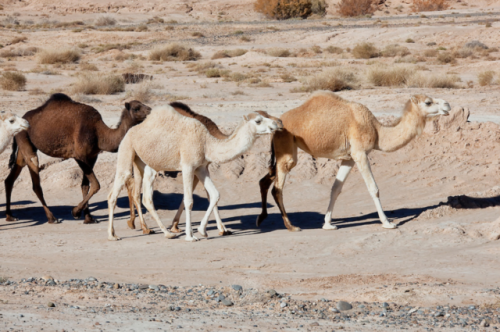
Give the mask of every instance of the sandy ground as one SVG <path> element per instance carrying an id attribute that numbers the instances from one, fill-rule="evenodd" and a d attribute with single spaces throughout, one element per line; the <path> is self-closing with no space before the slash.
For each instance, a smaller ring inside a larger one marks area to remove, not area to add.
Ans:
<path id="1" fill-rule="evenodd" d="M 154 106 L 179 99 L 213 120 L 229 133 L 243 115 L 260 108 L 276 116 L 301 104 L 311 93 L 291 93 L 292 89 L 302 87 L 312 75 L 340 66 L 350 68 L 361 77 L 357 89 L 338 92 L 342 97 L 365 104 L 381 119 L 394 119 L 410 95 L 423 93 L 450 101 L 454 115 L 428 124 L 424 134 L 396 153 L 371 153 L 370 159 L 386 213 L 399 227 L 395 230 L 382 229 L 374 205 L 357 170 L 353 171 L 336 205 L 333 216 L 339 230 L 325 232 L 321 227 L 338 164 L 332 160 L 316 160 L 300 152 L 298 165 L 290 174 L 285 189 L 285 203 L 292 221 L 304 231 L 297 233 L 287 232 L 272 197 L 269 201 L 269 217 L 259 230 L 254 223 L 260 211 L 259 179 L 265 174 L 269 155 L 269 138 L 262 138 L 240 159 L 224 165 L 211 165 L 214 181 L 221 194 L 220 209 L 223 220 L 234 235 L 219 238 L 213 219 L 209 225 L 209 238 L 188 244 L 180 237 L 169 241 L 160 234 L 145 236 L 140 231 L 127 229 L 128 202 L 124 191 L 118 202 L 116 230 L 122 241 L 107 242 L 107 197 L 114 178 L 116 155 L 103 152 L 94 169 L 103 189 L 91 199 L 91 211 L 102 223 L 86 226 L 71 217 L 70 211 L 80 200 L 81 173 L 75 162 L 42 156 L 42 184 L 47 202 L 62 224 L 48 225 L 41 206 L 32 190 L 28 170 L 24 170 L 14 188 L 13 206 L 18 222 L 4 222 L 5 190 L 0 185 L 0 277 L 12 280 L 49 275 L 59 280 L 94 277 L 100 281 L 190 287 L 201 284 L 207 287 L 237 284 L 262 291 L 272 288 L 297 300 L 369 302 L 428 307 L 440 305 L 498 307 L 499 268 L 500 200 L 500 143 L 499 51 L 457 61 L 453 64 L 440 64 L 433 58 L 409 64 L 424 72 L 459 76 L 458 89 L 445 89 L 372 86 L 365 76 L 373 63 L 392 65 L 398 58 L 355 59 L 348 53 L 336 54 L 307 52 L 303 56 L 279 58 L 267 55 L 265 51 L 275 46 L 299 53 L 316 45 L 324 50 L 329 46 L 352 47 L 361 42 L 372 41 L 380 48 L 396 43 L 406 46 L 416 58 L 429 48 L 428 43 L 453 50 L 472 40 L 479 40 L 491 48 L 499 47 L 499 1 L 454 3 L 449 11 L 409 15 L 408 4 L 394 0 L 372 18 L 350 20 L 337 18 L 331 10 L 323 19 L 279 22 L 267 21 L 252 11 L 249 0 L 231 6 L 220 1 L 196 2 L 175 2 L 168 8 L 159 2 L 117 4 L 114 10 L 108 1 L 92 1 L 81 7 L 65 1 L 39 1 L 7 2 L 1 14 L 0 44 L 7 50 L 85 45 L 81 62 L 95 64 L 102 73 L 138 72 L 155 76 L 149 88 L 148 105 Z M 309 326 L 313 322 L 289 316 L 280 317 L 247 314 L 244 304 L 230 308 L 241 319 L 225 326 L 221 308 L 206 308 L 209 313 L 179 313 L 167 327 L 150 320 L 149 313 L 118 312 L 79 318 L 77 311 L 58 305 L 80 300 L 59 289 L 37 289 L 30 302 L 9 286 L 0 286 L 0 325 L 15 330 L 36 330 L 39 321 L 48 329 L 85 330 L 141 330 L 190 328 L 255 330 L 253 318 L 262 331 L 273 330 L 276 319 L 284 330 L 332 330 L 340 325 Z M 0 70 L 22 70 L 28 81 L 25 91 L 0 91 L 0 108 L 21 114 L 40 105 L 52 92 L 65 92 L 99 110 L 108 125 L 116 124 L 124 102 L 138 97 L 139 85 L 127 85 L 125 92 L 113 95 L 84 96 L 70 92 L 80 70 L 80 64 L 40 65 L 35 55 L 0 59 Z M 257 78 L 269 85 L 261 88 L 252 83 L 210 78 L 191 69 L 188 62 L 154 62 L 146 59 L 152 47 L 176 41 L 199 50 L 205 63 L 218 50 L 243 48 L 249 52 L 239 57 L 213 60 L 222 68 Z M 84 21 L 87 26 L 106 12 L 117 19 L 117 27 L 138 26 L 154 16 L 178 22 L 148 24 L 148 32 L 122 32 L 85 28 L 74 33 L 74 27 L 30 29 L 25 21 Z M 182 179 L 162 177 L 155 182 L 155 204 L 164 223 L 169 225 L 182 198 Z M 196 189 L 193 219 L 199 221 L 208 205 L 203 189 Z M 477 73 L 491 69 L 498 71 L 492 86 L 479 86 Z M 7 177 L 10 148 L 0 156 L 0 179 Z M 94 48 L 110 43 L 131 44 L 128 49 L 99 52 Z M 396 328 L 353 324 L 344 327 L 353 330 L 389 330 Z M 114 304 L 130 305 L 131 300 L 117 294 Z M 12 38 L 20 35 L 28 37 L 25 42 L 9 45 Z M 132 305 L 141 306 L 154 300 L 138 297 Z M 21 28 L 5 26 L 10 17 L 20 22 Z M 57 303 L 56 309 L 41 309 L 49 299 Z M 121 54 L 136 56 L 133 60 L 114 60 Z M 285 73 L 295 76 L 297 81 L 287 82 L 282 78 Z M 242 31 L 251 41 L 242 41 L 236 31 Z M 146 215 L 147 224 L 159 231 L 153 220 Z M 19 313 L 33 325 L 23 327 Z M 199 325 L 204 318 L 213 320 L 208 327 Z M 195 31 L 202 31 L 205 37 L 192 37 Z M 147 305 L 160 316 L 162 309 Z M 105 306 L 105 302 L 93 302 L 88 305 Z M 415 39 L 415 43 L 404 43 L 407 38 Z M 379 17 L 387 26 L 376 23 Z"/>

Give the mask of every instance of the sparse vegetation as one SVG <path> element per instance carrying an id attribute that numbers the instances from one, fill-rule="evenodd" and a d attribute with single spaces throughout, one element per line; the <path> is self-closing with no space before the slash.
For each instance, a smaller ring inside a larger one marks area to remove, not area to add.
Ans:
<path id="1" fill-rule="evenodd" d="M 116 19 L 110 16 L 102 16 L 98 18 L 97 18 L 95 22 L 95 25 L 98 26 L 112 26 L 116 24 Z"/>
<path id="2" fill-rule="evenodd" d="M 151 99 L 152 95 L 152 88 L 151 90 L 152 85 L 150 81 L 144 81 L 140 83 L 135 85 L 133 91 L 132 89 L 131 97 L 135 100 L 137 100 L 143 103 L 147 103 Z"/>
<path id="3" fill-rule="evenodd" d="M 39 52 L 38 53 L 38 62 L 41 64 L 70 63 L 75 62 L 79 60 L 81 56 L 81 52 L 76 48 L 64 48 L 60 49 L 45 49 Z"/>
<path id="4" fill-rule="evenodd" d="M 410 54 L 410 52 L 408 48 L 397 44 L 392 44 L 394 45 L 389 45 L 385 47 L 381 54 L 384 57 L 391 57 L 400 56 L 402 57 Z"/>
<path id="5" fill-rule="evenodd" d="M 254 4 L 254 9 L 268 17 L 273 19 L 282 20 L 292 18 L 306 18 L 312 14 L 323 15 L 326 13 L 327 4 L 325 0 L 256 0 Z"/>
<path id="6" fill-rule="evenodd" d="M 23 36 L 19 36 L 14 38 L 13 38 L 10 43 L 11 45 L 19 43 L 24 42 L 27 40 L 27 37 Z"/>
<path id="7" fill-rule="evenodd" d="M 436 57 L 438 55 L 438 51 L 434 49 L 431 49 L 424 51 L 424 56 L 427 57 Z"/>
<path id="8" fill-rule="evenodd" d="M 308 79 L 306 84 L 300 88 L 292 89 L 291 92 L 312 92 L 318 90 L 341 91 L 339 90 L 353 89 L 355 88 L 355 84 L 358 80 L 355 73 L 352 69 L 348 68 L 337 68 L 333 69 L 330 69 L 324 72 L 318 74 Z"/>
<path id="9" fill-rule="evenodd" d="M 402 65 L 389 68 L 377 66 L 370 69 L 368 73 L 368 78 L 371 83 L 376 86 L 402 86 L 406 84 L 411 76 L 415 73 L 415 69 L 406 65 Z"/>
<path id="10" fill-rule="evenodd" d="M 149 55 L 149 60 L 158 61 L 195 61 L 201 58 L 201 54 L 195 50 L 191 48 L 187 48 L 186 46 L 178 44 L 169 44 L 169 45 L 157 47 L 152 50 Z"/>
<path id="11" fill-rule="evenodd" d="M 143 32 L 148 31 L 148 27 L 144 24 L 139 25 L 134 31 L 137 32 Z"/>
<path id="12" fill-rule="evenodd" d="M 218 51 L 213 55 L 211 59 L 215 59 L 228 58 L 237 57 L 243 55 L 247 53 L 247 50 L 241 49 L 238 49 L 234 50 L 224 50 Z"/>
<path id="13" fill-rule="evenodd" d="M 191 35 L 194 37 L 201 38 L 201 37 L 205 37 L 203 33 L 199 32 L 193 32 Z"/>
<path id="14" fill-rule="evenodd" d="M 2 76 L 0 76 L 0 85 L 4 90 L 13 91 L 18 91 L 24 89 L 26 84 L 26 78 L 22 73 L 11 71 L 7 71 L 3 73 L 2 72 Z"/>
<path id="15" fill-rule="evenodd" d="M 376 4 L 379 1 L 369 0 L 341 0 L 337 7 L 337 12 L 340 16 L 347 17 L 358 17 L 366 15 L 370 15 L 374 13 L 377 9 Z"/>
<path id="16" fill-rule="evenodd" d="M 379 56 L 379 52 L 377 48 L 371 43 L 360 43 L 362 44 L 358 44 L 353 48 L 352 53 L 355 58 L 360 59 L 365 59 L 374 58 Z"/>
<path id="17" fill-rule="evenodd" d="M 478 82 L 480 86 L 484 86 L 491 85 L 493 81 L 494 75 L 495 73 L 492 71 L 484 71 L 478 74 Z"/>
<path id="18" fill-rule="evenodd" d="M 325 47 L 325 51 L 326 51 L 333 54 L 339 54 L 343 53 L 343 49 L 342 48 L 330 45 L 326 49 Z"/>
<path id="19" fill-rule="evenodd" d="M 81 70 L 86 71 L 98 71 L 98 69 L 96 65 L 85 62 L 81 62 L 79 66 Z"/>
<path id="20" fill-rule="evenodd" d="M 266 54 L 275 57 L 289 57 L 291 54 L 289 50 L 281 48 L 271 48 L 267 50 L 266 49 Z"/>
<path id="21" fill-rule="evenodd" d="M 453 63 L 456 61 L 455 58 L 452 53 L 448 52 L 443 52 L 438 55 L 437 58 L 438 61 L 443 64 L 448 64 Z"/>
<path id="22" fill-rule="evenodd" d="M 415 43 L 415 41 L 413 39 L 409 38 L 408 39 L 407 38 L 405 42 L 408 43 Z"/>
<path id="23" fill-rule="evenodd" d="M 280 77 L 283 81 L 284 82 L 288 83 L 293 82 L 298 80 L 293 76 L 288 73 L 283 73 L 285 74 L 280 75 Z"/>
<path id="24" fill-rule="evenodd" d="M 411 8 L 413 12 L 432 11 L 439 11 L 448 9 L 450 6 L 449 0 L 412 0 L 412 3 Z"/>
<path id="25" fill-rule="evenodd" d="M 448 75 L 438 74 L 432 75 L 421 73 L 416 73 L 408 79 L 407 84 L 408 87 L 429 88 L 448 88 L 450 89 L 454 88 L 458 88 L 457 83 L 460 79 L 456 76 L 452 75 Z"/>
<path id="26" fill-rule="evenodd" d="M 112 94 L 125 91 L 125 83 L 124 78 L 120 75 L 110 74 L 106 74 L 84 73 L 79 75 L 76 83 L 73 89 L 74 93 L 91 94 Z"/>
<path id="27" fill-rule="evenodd" d="M 464 46 L 465 48 L 476 49 L 488 49 L 488 46 L 487 46 L 483 43 L 477 40 L 472 40 L 474 41 L 467 42 Z"/>
<path id="28" fill-rule="evenodd" d="M 221 70 L 218 68 L 209 68 L 211 69 L 207 69 L 205 72 L 207 78 L 214 78 L 221 77 Z"/>

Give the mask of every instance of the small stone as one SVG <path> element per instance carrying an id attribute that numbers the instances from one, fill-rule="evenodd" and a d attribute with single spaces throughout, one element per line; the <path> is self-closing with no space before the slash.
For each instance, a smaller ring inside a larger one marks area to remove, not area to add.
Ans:
<path id="1" fill-rule="evenodd" d="M 314 322 L 309 325 L 311 326 L 319 326 L 319 323 L 318 322 Z"/>
<path id="2" fill-rule="evenodd" d="M 480 327 L 489 327 L 490 325 L 488 321 L 483 319 L 480 324 Z"/>
<path id="3" fill-rule="evenodd" d="M 207 293 L 208 296 L 211 296 L 215 294 L 215 291 L 212 289 L 210 289 Z"/>
<path id="4" fill-rule="evenodd" d="M 48 302 L 47 307 L 55 307 L 55 304 L 52 302 Z"/>
<path id="5" fill-rule="evenodd" d="M 225 299 L 225 296 L 221 294 L 221 295 L 218 296 L 215 300 L 218 302 L 220 302 Z"/>
<path id="6" fill-rule="evenodd" d="M 113 286 L 114 289 L 119 289 L 120 287 L 121 286 L 117 283 L 116 282 Z"/>
<path id="7" fill-rule="evenodd" d="M 352 309 L 352 305 L 349 303 L 345 301 L 339 301 L 337 304 L 337 309 L 341 311 L 350 310 Z"/>
<path id="8" fill-rule="evenodd" d="M 287 303 L 285 302 L 281 302 L 280 306 L 281 308 L 285 308 L 287 305 Z"/>
<path id="9" fill-rule="evenodd" d="M 446 314 L 442 311 L 439 311 L 435 313 L 434 316 L 437 317 L 442 317 Z"/>
<path id="10" fill-rule="evenodd" d="M 388 308 L 389 306 L 390 305 L 386 302 L 383 302 L 382 305 L 383 308 Z"/>
<path id="11" fill-rule="evenodd" d="M 149 285 L 146 285 L 142 284 L 144 285 L 139 285 L 138 288 L 140 290 L 145 290 L 149 288 Z"/>
<path id="12" fill-rule="evenodd" d="M 53 277 L 49 275 L 46 275 L 41 278 L 45 281 L 53 280 L 54 279 Z"/>
<path id="13" fill-rule="evenodd" d="M 159 287 L 155 285 L 150 285 L 148 286 L 149 288 L 150 289 L 154 291 L 159 291 Z"/>
<path id="14" fill-rule="evenodd" d="M 467 308 L 470 310 L 475 310 L 476 309 L 474 305 L 472 305 Z"/>
<path id="15" fill-rule="evenodd" d="M 20 317 L 23 318 L 25 316 L 22 314 L 20 314 Z"/>
<path id="16" fill-rule="evenodd" d="M 232 306 L 233 304 L 233 302 L 227 299 L 223 299 L 221 302 L 223 305 L 228 306 Z"/>
<path id="17" fill-rule="evenodd" d="M 330 307 L 329 310 L 334 313 L 338 313 L 341 312 L 337 309 L 333 307 Z"/>
<path id="18" fill-rule="evenodd" d="M 98 280 L 97 279 L 93 277 L 89 277 L 88 279 L 87 277 L 87 281 L 93 282 Z"/>
<path id="19" fill-rule="evenodd" d="M 233 290 L 237 291 L 241 291 L 242 290 L 242 286 L 238 285 L 232 285 Z"/>
<path id="20" fill-rule="evenodd" d="M 273 289 L 271 289 L 267 291 L 267 293 L 270 297 L 274 297 L 278 295 L 278 293 Z"/>
<path id="21" fill-rule="evenodd" d="M 365 305 L 361 304 L 362 305 L 358 305 L 358 308 L 365 308 Z"/>

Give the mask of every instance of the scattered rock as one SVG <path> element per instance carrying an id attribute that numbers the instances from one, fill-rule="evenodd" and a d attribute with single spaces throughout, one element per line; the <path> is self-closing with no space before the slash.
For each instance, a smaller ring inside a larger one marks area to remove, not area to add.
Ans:
<path id="1" fill-rule="evenodd" d="M 159 287 L 155 285 L 149 285 L 149 289 L 153 290 L 154 291 L 159 291 Z"/>
<path id="2" fill-rule="evenodd" d="M 119 289 L 120 287 L 121 286 L 117 283 L 116 282 L 113 286 L 114 289 Z"/>
<path id="3" fill-rule="evenodd" d="M 55 304 L 52 302 L 48 302 L 47 307 L 55 307 Z"/>
<path id="4" fill-rule="evenodd" d="M 49 275 L 46 275 L 41 278 L 45 281 L 54 280 L 54 279 L 53 277 Z"/>
<path id="5" fill-rule="evenodd" d="M 243 287 L 242 289 L 242 286 L 238 285 L 232 285 L 233 290 L 238 291 L 242 291 Z"/>
<path id="6" fill-rule="evenodd" d="M 352 309 L 352 305 L 349 303 L 345 301 L 339 301 L 337 304 L 337 309 L 341 311 L 351 310 Z"/>
<path id="7" fill-rule="evenodd" d="M 486 320 L 483 319 L 480 324 L 480 327 L 489 327 L 490 325 L 490 323 Z"/>
<path id="8" fill-rule="evenodd" d="M 285 302 L 281 302 L 280 306 L 281 308 L 285 308 L 287 305 L 287 303 Z"/>
<path id="9" fill-rule="evenodd" d="M 232 306 L 234 304 L 231 300 L 225 299 L 224 298 L 221 302 L 223 305 L 228 306 Z"/>

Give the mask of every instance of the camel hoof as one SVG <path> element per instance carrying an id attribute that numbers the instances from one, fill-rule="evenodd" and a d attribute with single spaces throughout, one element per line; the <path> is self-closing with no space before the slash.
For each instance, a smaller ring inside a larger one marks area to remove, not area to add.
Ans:
<path id="1" fill-rule="evenodd" d="M 193 236 L 191 237 L 186 236 L 185 241 L 190 242 L 195 242 L 199 240 L 199 239 Z"/>
<path id="2" fill-rule="evenodd" d="M 322 228 L 322 229 L 327 230 L 336 230 L 337 228 L 337 226 L 325 223 Z"/>
<path id="3" fill-rule="evenodd" d="M 204 230 L 200 227 L 196 230 L 198 230 L 198 232 L 202 237 L 207 238 L 208 236 L 208 235 L 205 230 Z"/>
<path id="4" fill-rule="evenodd" d="M 386 224 L 382 224 L 384 225 L 382 227 L 386 229 L 396 229 L 397 227 L 397 225 L 393 224 L 395 223 L 390 222 Z"/>
<path id="5" fill-rule="evenodd" d="M 86 216 L 84 222 L 84 224 L 92 224 L 99 223 L 99 221 L 95 219 L 91 216 Z"/>
<path id="6" fill-rule="evenodd" d="M 143 234 L 147 235 L 148 234 L 155 234 L 155 231 L 151 229 L 143 229 Z"/>
<path id="7" fill-rule="evenodd" d="M 48 222 L 50 224 L 58 224 L 62 222 L 58 219 L 56 218 L 55 218 L 53 219 L 49 219 Z"/>
<path id="8" fill-rule="evenodd" d="M 129 219 L 127 222 L 128 227 L 131 229 L 135 229 L 135 223 Z"/>
<path id="9" fill-rule="evenodd" d="M 175 228 L 171 228 L 170 231 L 170 232 L 175 233 L 181 233 L 182 231 L 182 230 L 176 227 Z"/>
<path id="10" fill-rule="evenodd" d="M 19 219 L 10 215 L 7 215 L 6 217 L 6 221 L 11 222 L 18 221 Z"/>
<path id="11" fill-rule="evenodd" d="M 172 239 L 177 237 L 178 235 L 174 233 L 167 231 L 165 233 L 165 238 Z"/>
<path id="12" fill-rule="evenodd" d="M 222 236 L 226 236 L 234 234 L 232 232 L 232 231 L 227 230 L 225 231 L 219 232 L 219 235 Z"/>
<path id="13" fill-rule="evenodd" d="M 267 214 L 262 214 L 258 216 L 256 220 L 256 227 L 260 227 L 261 224 L 263 220 L 265 220 L 267 218 Z"/>
<path id="14" fill-rule="evenodd" d="M 294 227 L 288 228 L 289 231 L 294 232 L 299 232 L 302 230 L 300 229 L 302 228 L 298 227 L 292 226 Z"/>
<path id="15" fill-rule="evenodd" d="M 78 211 L 78 207 L 76 207 L 72 209 L 72 215 L 74 218 L 75 219 L 79 219 L 81 215 L 81 212 L 83 211 L 79 210 Z"/>
<path id="16" fill-rule="evenodd" d="M 115 236 L 108 237 L 108 240 L 111 241 L 117 241 L 121 240 L 121 238 L 116 236 Z"/>

